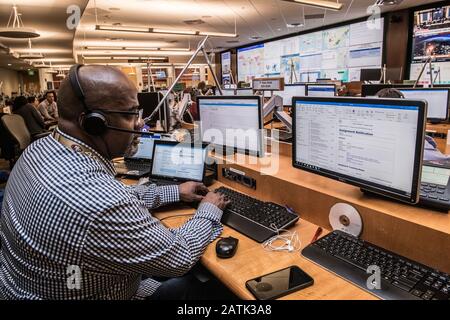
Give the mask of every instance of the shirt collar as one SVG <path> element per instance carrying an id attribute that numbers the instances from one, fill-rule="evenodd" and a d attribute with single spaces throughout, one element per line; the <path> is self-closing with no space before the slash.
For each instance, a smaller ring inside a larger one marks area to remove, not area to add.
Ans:
<path id="1" fill-rule="evenodd" d="M 107 170 L 111 174 L 115 176 L 116 175 L 116 171 L 112 161 L 109 160 L 100 155 L 97 151 L 92 148 L 85 143 L 63 132 L 57 127 L 55 130 L 57 134 L 58 134 L 76 144 L 83 147 L 79 150 L 75 147 L 66 146 L 69 150 L 82 154 L 95 160 L 101 163 Z M 52 134 L 52 138 L 56 140 Z M 85 151 L 81 149 L 87 150 Z"/>

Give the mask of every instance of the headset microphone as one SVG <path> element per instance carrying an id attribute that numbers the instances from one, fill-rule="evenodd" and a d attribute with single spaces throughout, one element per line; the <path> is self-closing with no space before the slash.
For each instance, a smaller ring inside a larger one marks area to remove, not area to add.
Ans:
<path id="1" fill-rule="evenodd" d="M 72 66 L 69 72 L 69 79 L 73 90 L 78 99 L 82 103 L 85 110 L 85 115 L 81 121 L 80 125 L 87 133 L 94 136 L 98 136 L 104 134 L 108 129 L 118 131 L 137 134 L 143 135 L 145 134 L 149 134 L 148 132 L 144 132 L 111 126 L 108 123 L 104 113 L 100 110 L 95 110 L 88 108 L 85 99 L 85 95 L 81 86 L 78 75 L 78 70 L 84 65 L 80 64 L 75 64 L 77 65 Z"/>
<path id="2" fill-rule="evenodd" d="M 142 135 L 151 134 L 150 132 L 142 131 L 131 130 L 117 127 L 107 125 L 107 128 L 111 130 L 119 131 L 124 132 L 138 134 Z"/>

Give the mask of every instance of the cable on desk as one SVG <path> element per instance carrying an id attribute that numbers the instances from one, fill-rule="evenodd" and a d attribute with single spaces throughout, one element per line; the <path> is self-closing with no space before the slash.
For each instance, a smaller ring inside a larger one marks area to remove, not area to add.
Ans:
<path id="1" fill-rule="evenodd" d="M 180 217 L 186 217 L 195 215 L 195 213 L 191 214 L 180 214 L 171 216 L 165 217 L 161 219 L 158 220 L 161 221 L 171 218 Z"/>
<path id="2" fill-rule="evenodd" d="M 289 251 L 287 252 L 299 251 L 301 250 L 302 244 L 297 233 L 297 231 L 291 232 L 285 229 L 277 229 L 275 225 L 270 225 L 278 234 L 263 242 L 262 246 L 265 250 L 272 251 Z M 284 244 L 280 245 L 274 245 L 275 242 L 280 240 L 284 241 Z M 286 232 L 282 234 L 281 232 Z"/>

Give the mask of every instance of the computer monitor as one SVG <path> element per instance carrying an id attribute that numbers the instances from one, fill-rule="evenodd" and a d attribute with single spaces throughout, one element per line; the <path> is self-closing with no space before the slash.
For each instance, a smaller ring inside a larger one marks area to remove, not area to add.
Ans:
<path id="1" fill-rule="evenodd" d="M 236 90 L 236 95 L 241 96 L 249 96 L 253 95 L 253 89 L 251 88 L 240 88 Z"/>
<path id="2" fill-rule="evenodd" d="M 449 93 L 450 89 L 442 88 L 399 88 L 398 90 L 403 93 L 406 99 L 415 100 L 424 100 L 428 103 L 427 120 L 436 123 L 445 121 L 448 119 L 449 99 Z"/>
<path id="3" fill-rule="evenodd" d="M 422 164 L 426 111 L 426 103 L 422 101 L 395 99 L 329 98 L 307 97 L 294 98 L 293 127 L 294 134 L 293 149 L 293 166 L 317 174 L 357 186 L 366 191 L 382 195 L 410 203 L 416 203 L 419 198 L 420 176 Z"/>
<path id="4" fill-rule="evenodd" d="M 379 68 L 375 68 L 377 69 L 361 69 L 360 74 L 360 81 L 381 81 L 381 69 Z"/>
<path id="5" fill-rule="evenodd" d="M 198 96 L 197 101 L 200 117 L 200 131 L 203 142 L 212 144 L 218 147 L 229 148 L 235 151 L 258 156 L 263 156 L 264 152 L 263 141 L 262 96 L 236 96 L 232 97 L 220 96 Z"/>
<path id="6" fill-rule="evenodd" d="M 306 85 L 304 84 L 289 84 L 284 86 L 284 91 L 275 91 L 274 94 L 281 96 L 283 99 L 283 105 L 286 106 L 292 106 L 292 98 L 295 96 L 306 96 Z"/>
<path id="7" fill-rule="evenodd" d="M 377 94 L 380 90 L 388 88 L 411 88 L 415 85 L 411 84 L 362 84 L 361 92 L 361 96 L 364 97 L 377 97 Z M 417 87 L 422 87 L 421 85 Z"/>
<path id="8" fill-rule="evenodd" d="M 207 149 L 207 144 L 183 143 L 172 141 L 157 140 L 154 143 L 151 173 L 152 178 L 158 178 L 176 181 L 193 181 L 202 182 L 204 179 L 206 165 Z"/>
<path id="9" fill-rule="evenodd" d="M 139 92 L 137 96 L 139 104 L 140 107 L 143 108 L 143 118 L 147 117 L 154 111 L 157 106 L 159 102 L 161 97 L 159 93 L 157 92 Z M 151 121 L 153 121 L 152 125 L 156 124 L 156 122 L 157 118 L 156 117 Z"/>
<path id="10" fill-rule="evenodd" d="M 143 118 L 150 116 L 164 96 L 162 91 L 157 92 L 139 92 L 137 97 L 138 97 L 139 106 L 143 109 Z M 168 101 L 170 98 L 169 96 L 165 103 L 161 106 L 159 112 L 151 120 L 148 124 L 153 128 L 156 124 L 159 119 L 164 131 L 168 132 L 170 124 L 170 110 Z M 172 94 L 169 95 L 172 96 Z"/>
<path id="11" fill-rule="evenodd" d="M 306 94 L 307 96 L 316 97 L 332 97 L 336 95 L 336 85 L 334 84 L 307 84 L 306 87 Z"/>
<path id="12" fill-rule="evenodd" d="M 159 135 L 158 137 L 156 137 L 152 135 L 142 135 L 139 139 L 139 143 L 137 152 L 133 155 L 128 155 L 127 153 L 124 157 L 124 158 L 129 159 L 136 159 L 151 160 L 153 155 L 153 151 L 154 143 L 155 139 L 159 139 Z"/>

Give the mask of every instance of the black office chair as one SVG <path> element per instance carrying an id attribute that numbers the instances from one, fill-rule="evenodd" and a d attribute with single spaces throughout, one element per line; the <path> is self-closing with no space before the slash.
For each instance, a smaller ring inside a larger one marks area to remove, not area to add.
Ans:
<path id="1" fill-rule="evenodd" d="M 38 139 L 46 136 L 50 134 L 50 132 L 39 134 L 32 136 L 31 135 L 26 125 L 24 119 L 20 115 L 14 114 L 7 114 L 2 116 L 1 121 L 3 125 L 6 130 L 16 143 L 14 147 L 14 155 L 9 160 L 11 170 L 20 155 L 26 148 L 32 142 Z"/>

